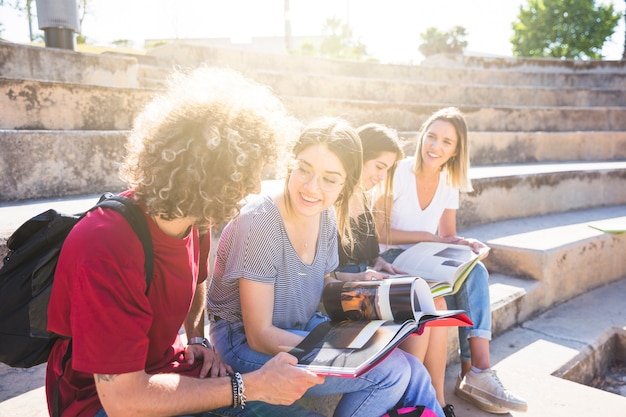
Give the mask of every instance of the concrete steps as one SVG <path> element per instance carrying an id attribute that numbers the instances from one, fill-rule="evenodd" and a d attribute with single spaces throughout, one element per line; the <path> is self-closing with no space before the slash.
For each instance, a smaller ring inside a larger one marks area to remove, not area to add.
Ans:
<path id="1" fill-rule="evenodd" d="M 470 172 L 475 192 L 462 195 L 458 214 L 459 234 L 486 242 L 493 248 L 485 263 L 490 271 L 494 346 L 542 313 L 577 296 L 626 277 L 626 234 L 606 234 L 588 226 L 590 222 L 610 219 L 626 221 L 626 61 L 573 61 L 446 56 L 431 57 L 419 66 L 387 65 L 268 54 L 176 44 L 158 47 L 139 57 L 120 54 L 94 55 L 0 43 L 0 173 L 5 180 L 0 187 L 0 257 L 6 250 L 6 238 L 25 220 L 51 207 L 74 214 L 92 206 L 103 191 L 120 191 L 123 186 L 117 178 L 117 166 L 124 156 L 124 143 L 134 117 L 146 101 L 163 88 L 167 76 L 174 66 L 221 65 L 237 69 L 274 89 L 295 115 L 305 121 L 324 115 L 343 116 L 357 125 L 373 121 L 384 123 L 398 130 L 406 142 L 406 154 L 413 154 L 418 127 L 434 111 L 449 104 L 460 107 L 468 117 L 472 167 Z M 458 360 L 456 329 L 450 329 L 449 364 Z M 0 368 L 1 381 L 18 375 Z M 26 406 L 24 400 L 10 397 L 8 401 Z M 0 411 L 6 402 L 0 389 Z M 24 373 L 19 378 L 41 375 Z"/>
<path id="2" fill-rule="evenodd" d="M 134 117 L 144 104 L 153 97 L 155 91 L 146 89 L 96 86 L 68 83 L 0 78 L 0 106 L 3 110 L 0 114 L 0 129 L 41 130 L 126 130 L 131 127 Z"/>
<path id="3" fill-rule="evenodd" d="M 474 81 L 464 84 L 452 84 L 446 81 L 436 82 L 427 82 L 420 79 L 400 79 L 342 76 L 327 74 L 317 74 L 272 72 L 260 70 L 249 75 L 259 82 L 269 85 L 280 95 L 289 95 L 296 90 L 300 96 L 342 99 L 386 101 L 401 102 L 426 102 L 435 101 L 442 104 L 471 106 L 476 105 L 500 106 L 504 107 L 511 106 L 567 107 L 576 106 L 584 107 L 611 106 L 622 106 L 626 104 L 626 89 L 578 87 L 548 86 L 544 87 L 511 85 L 505 86 L 491 83 L 481 84 Z"/>
<path id="4" fill-rule="evenodd" d="M 584 161 L 626 160 L 626 131 L 569 131 L 563 132 L 547 131 L 525 132 L 521 131 L 515 132 L 496 131 L 492 132 L 478 131 L 469 131 L 468 136 L 472 166 L 494 165 L 526 163 L 542 163 Z M 418 135 L 418 131 L 397 132 L 404 142 L 404 150 L 407 155 L 414 155 Z"/>
<path id="5" fill-rule="evenodd" d="M 381 100 L 365 100 L 293 95 L 296 90 L 292 94 L 281 96 L 287 107 L 296 117 L 307 120 L 329 114 L 342 116 L 358 125 L 374 120 L 389 125 L 401 131 L 414 131 L 436 109 L 449 105 L 457 105 L 466 113 L 471 131 L 505 131 L 509 132 L 532 131 L 626 131 L 626 106 L 608 105 L 601 107 L 570 106 L 564 107 L 474 105 L 462 104 L 462 102 Z M 147 101 L 159 91 L 155 89 L 107 87 L 57 82 L 0 78 L 0 106 L 7 110 L 0 114 L 0 128 L 11 129 L 86 130 L 125 130 L 131 127 L 133 118 Z"/>
<path id="6" fill-rule="evenodd" d="M 189 66 L 196 66 L 201 64 L 226 66 L 251 74 L 259 70 L 275 71 L 285 73 L 321 74 L 382 79 L 403 80 L 417 80 L 425 82 L 441 82 L 453 85 L 468 84 L 479 84 L 511 86 L 603 88 L 625 89 L 626 85 L 625 64 L 621 61 L 598 61 L 581 63 L 570 61 L 564 63 L 560 60 L 538 59 L 472 58 L 468 57 L 442 56 L 432 57 L 417 66 L 367 63 L 292 55 L 286 60 L 283 55 L 233 49 L 222 49 L 177 43 L 157 47 L 147 51 L 147 55 L 156 59 L 160 67 L 171 68 L 182 63 Z"/>
<path id="7" fill-rule="evenodd" d="M 124 186 L 117 176 L 118 167 L 124 156 L 127 131 L 75 131 L 27 130 L 0 130 L 0 176 L 4 179 L 0 184 L 0 201 L 28 200 L 121 190 Z"/>
<path id="8" fill-rule="evenodd" d="M 534 107 L 476 106 L 457 104 L 465 114 L 471 131 L 505 131 L 509 132 L 550 131 L 626 131 L 626 108 L 614 106 L 596 107 Z M 451 103 L 435 102 L 411 102 L 377 101 L 291 96 L 283 96 L 283 101 L 296 117 L 307 120 L 329 114 L 341 116 L 358 125 L 374 120 L 392 126 L 401 131 L 417 130 L 423 121 L 439 108 L 451 105 Z"/>

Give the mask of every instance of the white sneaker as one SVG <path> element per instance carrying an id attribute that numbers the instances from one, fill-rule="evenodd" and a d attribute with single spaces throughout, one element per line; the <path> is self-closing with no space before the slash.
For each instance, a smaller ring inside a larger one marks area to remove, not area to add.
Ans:
<path id="1" fill-rule="evenodd" d="M 508 391 L 503 385 L 497 376 L 495 371 L 491 369 L 487 369 L 478 374 L 470 370 L 462 379 L 460 373 L 455 387 L 455 394 L 483 410 L 495 414 L 505 414 L 511 411 L 516 411 L 527 412 L 527 405 L 526 401 Z"/>

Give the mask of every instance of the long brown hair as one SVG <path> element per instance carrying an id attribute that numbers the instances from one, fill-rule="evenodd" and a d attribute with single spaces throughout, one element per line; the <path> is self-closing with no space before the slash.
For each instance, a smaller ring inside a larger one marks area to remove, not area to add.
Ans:
<path id="1" fill-rule="evenodd" d="M 363 155 L 361 143 L 358 135 L 354 129 L 346 120 L 339 118 L 319 118 L 305 127 L 294 145 L 292 152 L 294 157 L 310 146 L 323 144 L 338 157 L 347 175 L 342 190 L 334 205 L 337 212 L 337 225 L 342 244 L 350 242 L 352 234 L 349 219 L 349 201 L 359 183 L 362 170 L 362 160 Z M 287 186 L 291 172 L 290 167 L 285 184 L 285 200 L 287 209 L 291 211 L 289 192 Z"/>
<path id="2" fill-rule="evenodd" d="M 376 158 L 384 152 L 396 153 L 396 161 L 390 168 L 380 194 L 384 197 L 381 209 L 386 220 L 384 224 L 388 229 L 389 225 L 390 208 L 393 197 L 393 178 L 397 165 L 397 161 L 403 159 L 405 155 L 403 149 L 403 145 L 395 130 L 382 124 L 374 123 L 369 123 L 362 126 L 357 129 L 363 149 L 363 164 Z M 365 200 L 364 203 L 367 207 L 365 209 L 369 210 L 369 205 Z"/>

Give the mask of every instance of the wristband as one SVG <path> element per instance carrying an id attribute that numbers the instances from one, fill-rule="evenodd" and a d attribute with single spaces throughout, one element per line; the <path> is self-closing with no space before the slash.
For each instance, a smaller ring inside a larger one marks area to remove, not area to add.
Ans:
<path id="1" fill-rule="evenodd" d="M 245 388 L 242 376 L 239 372 L 234 372 L 236 373 L 229 375 L 231 376 L 232 396 L 232 408 L 239 408 L 244 409 L 246 402 Z"/>
<path id="2" fill-rule="evenodd" d="M 195 344 L 199 344 L 207 348 L 211 348 L 211 346 L 209 342 L 206 338 L 202 337 L 193 337 L 189 339 L 188 344 L 189 345 Z"/>

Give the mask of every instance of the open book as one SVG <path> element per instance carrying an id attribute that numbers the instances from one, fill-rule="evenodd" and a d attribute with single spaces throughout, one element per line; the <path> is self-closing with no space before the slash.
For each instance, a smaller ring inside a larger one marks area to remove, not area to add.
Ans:
<path id="1" fill-rule="evenodd" d="M 608 219 L 591 222 L 588 225 L 593 228 L 609 234 L 617 234 L 626 232 L 626 217 L 621 217 L 619 218 Z"/>
<path id="2" fill-rule="evenodd" d="M 331 321 L 318 324 L 290 353 L 298 358 L 298 366 L 308 369 L 320 375 L 355 377 L 360 375 L 373 367 L 411 334 L 421 334 L 425 325 L 462 326 L 473 325 L 463 310 L 436 311 L 428 284 L 421 278 L 409 277 L 378 281 L 334 282 L 325 285 L 322 299 L 324 307 Z"/>
<path id="3" fill-rule="evenodd" d="M 456 293 L 478 261 L 485 258 L 490 249 L 486 246 L 478 255 L 468 246 L 434 242 L 421 242 L 414 245 L 403 252 L 394 260 L 393 265 L 407 273 L 391 277 L 408 276 L 415 276 L 420 277 L 427 281 L 434 297 L 452 294 Z"/>

